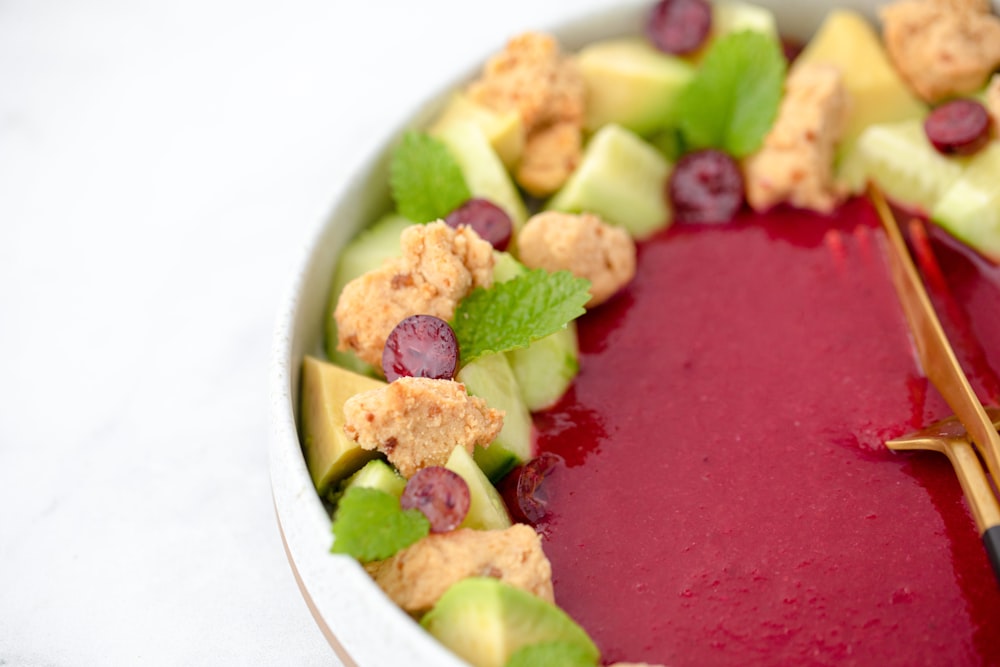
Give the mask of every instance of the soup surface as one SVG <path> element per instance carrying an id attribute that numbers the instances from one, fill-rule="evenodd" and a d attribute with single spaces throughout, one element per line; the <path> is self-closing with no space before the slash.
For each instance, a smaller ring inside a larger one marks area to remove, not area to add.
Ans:
<path id="1" fill-rule="evenodd" d="M 566 398 L 537 420 L 540 450 L 560 454 L 567 463 L 545 481 L 551 511 L 539 526 L 553 569 L 557 602 L 591 633 L 607 662 L 644 660 L 673 665 L 831 664 L 928 665 L 1000 664 L 1000 593 L 948 459 L 935 453 L 893 453 L 882 444 L 951 413 L 919 371 L 882 253 L 883 234 L 870 204 L 859 198 L 829 217 L 782 210 L 763 215 L 743 213 L 733 225 L 673 227 L 641 245 L 638 276 L 625 292 L 579 321 L 582 370 Z M 939 313 L 981 399 L 995 405 L 1000 397 L 1000 268 L 978 262 L 941 237 L 930 245 L 947 284 L 930 277 Z"/>

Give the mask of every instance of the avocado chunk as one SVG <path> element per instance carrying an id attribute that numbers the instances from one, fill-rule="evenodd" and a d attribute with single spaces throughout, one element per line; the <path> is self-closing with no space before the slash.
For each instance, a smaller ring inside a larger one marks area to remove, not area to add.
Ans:
<path id="1" fill-rule="evenodd" d="M 496 481 L 518 464 L 531 458 L 533 425 L 530 413 L 521 398 L 521 392 L 505 353 L 484 355 L 465 365 L 458 373 L 456 379 L 465 384 L 468 393 L 484 399 L 489 406 L 505 412 L 503 427 L 497 438 L 486 448 L 477 446 L 474 453 L 475 460 L 490 480 Z"/>
<path id="2" fill-rule="evenodd" d="M 968 163 L 951 185 L 944 191 L 931 212 L 931 218 L 955 237 L 975 249 L 994 262 L 1000 263 L 1000 173 L 1000 141 L 994 140 L 981 151 L 970 158 Z"/>
<path id="3" fill-rule="evenodd" d="M 343 492 L 355 487 L 376 489 L 397 497 L 401 496 L 405 488 L 406 480 L 386 462 L 381 459 L 373 459 L 367 463 L 358 471 L 345 480 L 343 484 Z"/>
<path id="4" fill-rule="evenodd" d="M 828 63 L 839 68 L 852 104 L 845 131 L 841 143 L 841 154 L 848 149 L 867 126 L 878 123 L 887 123 L 923 117 L 928 109 L 906 85 L 890 62 L 878 36 L 871 24 L 859 12 L 848 9 L 834 9 L 829 12 L 817 32 L 795 62 L 794 67 L 807 63 Z"/>
<path id="5" fill-rule="evenodd" d="M 634 238 L 643 239 L 668 226 L 672 220 L 672 214 L 666 199 L 665 188 L 672 166 L 660 152 L 633 132 L 619 125 L 609 123 L 591 137 L 585 149 L 579 166 L 564 185 L 546 205 L 546 209 L 575 213 L 588 212 L 598 215 L 607 223 L 624 227 Z"/>
<path id="6" fill-rule="evenodd" d="M 333 316 L 340 294 L 347 283 L 367 272 L 377 268 L 387 259 L 401 254 L 400 233 L 414 222 L 396 213 L 391 213 L 380 218 L 368 228 L 363 230 L 345 246 L 340 255 L 332 278 L 324 338 L 327 357 L 337 364 L 356 372 L 380 377 L 381 371 L 375 369 L 352 353 L 337 350 L 337 326 Z"/>
<path id="7" fill-rule="evenodd" d="M 515 111 L 500 112 L 474 101 L 466 94 L 459 92 L 451 96 L 445 108 L 431 126 L 429 132 L 433 135 L 440 135 L 446 132 L 448 128 L 456 124 L 468 122 L 474 124 L 482 130 L 491 146 L 508 170 L 513 169 L 520 159 L 525 140 L 525 131 L 519 114 Z"/>
<path id="8" fill-rule="evenodd" d="M 583 48 L 578 54 L 577 61 L 584 83 L 587 97 L 586 130 L 593 132 L 610 123 L 615 123 L 642 135 L 648 135 L 669 125 L 675 101 L 679 93 L 694 76 L 694 66 L 681 58 L 663 53 L 653 47 L 643 38 L 618 38 L 593 43 Z"/>
<path id="9" fill-rule="evenodd" d="M 377 452 L 363 449 L 344 434 L 344 421 L 343 406 L 347 399 L 359 393 L 384 386 L 385 382 L 359 374 L 308 355 L 303 358 L 300 401 L 303 438 L 303 448 L 308 469 L 317 491 L 324 496 L 333 485 L 359 470 L 363 465 L 377 456 Z"/>
<path id="10" fill-rule="evenodd" d="M 544 642 L 564 642 L 576 645 L 596 662 L 600 659 L 600 651 L 583 629 L 570 617 L 555 605 L 527 592 L 496 579 L 475 577 L 462 580 L 451 586 L 421 621 L 421 625 L 445 646 L 475 667 L 503 667 L 514 653 L 523 647 Z"/>
<path id="11" fill-rule="evenodd" d="M 499 493 L 464 447 L 456 446 L 444 466 L 462 477 L 468 485 L 470 496 L 470 503 L 467 515 L 459 527 L 480 530 L 504 529 L 511 526 L 512 522 L 505 504 Z"/>

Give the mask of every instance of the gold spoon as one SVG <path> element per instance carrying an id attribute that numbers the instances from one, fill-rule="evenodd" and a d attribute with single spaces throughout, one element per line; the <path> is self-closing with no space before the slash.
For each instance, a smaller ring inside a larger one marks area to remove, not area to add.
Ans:
<path id="1" fill-rule="evenodd" d="M 987 412 L 972 389 L 941 326 L 911 257 L 896 220 L 880 190 L 872 184 L 868 191 L 886 231 L 890 246 L 889 259 L 891 275 L 916 347 L 919 361 L 928 378 L 957 416 L 939 423 L 919 433 L 885 443 L 892 449 L 928 449 L 945 453 L 951 461 L 974 516 L 995 575 L 1000 582 L 1000 507 L 989 481 L 969 440 L 974 442 L 985 460 L 994 480 L 1000 480 L 1000 438 L 995 421 Z"/>

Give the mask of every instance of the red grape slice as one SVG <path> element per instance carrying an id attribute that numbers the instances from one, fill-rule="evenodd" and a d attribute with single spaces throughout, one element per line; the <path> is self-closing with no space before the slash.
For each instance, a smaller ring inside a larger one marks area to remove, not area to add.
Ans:
<path id="1" fill-rule="evenodd" d="M 438 466 L 429 466 L 419 470 L 409 479 L 400 500 L 400 504 L 403 509 L 418 509 L 426 516 L 430 523 L 431 531 L 437 533 L 453 530 L 461 524 L 468 512 L 470 504 L 470 492 L 466 481 L 458 474 L 444 467 Z"/>
<path id="2" fill-rule="evenodd" d="M 682 157 L 676 164 L 668 180 L 668 195 L 673 207 L 675 220 L 679 222 L 700 223 L 722 223 L 730 221 L 741 207 L 744 200 L 744 182 L 739 167 L 733 158 L 724 152 L 713 149 L 691 152 Z"/>
<path id="3" fill-rule="evenodd" d="M 712 12 L 710 4 L 704 0 L 659 0 L 648 16 L 646 28 L 647 37 L 656 48 L 663 52 L 676 55 L 691 53 L 701 47 L 708 37 L 712 22 Z"/>
<path id="4" fill-rule="evenodd" d="M 466 225 L 472 228 L 480 237 L 488 242 L 498 251 L 503 251 L 507 248 L 512 236 L 513 228 L 512 222 L 508 214 L 503 209 L 486 199 L 480 198 L 471 198 L 452 212 L 445 218 L 445 222 L 451 227 L 456 228 L 461 225 Z"/>
<path id="5" fill-rule="evenodd" d="M 956 155 L 965 156 L 974 154 L 984 147 L 990 138 L 990 117 L 984 106 L 976 100 L 968 99 L 956 99 L 941 105 L 932 110 L 924 121 L 924 128 L 927 138 L 937 151 L 945 155 Z"/>
<path id="6" fill-rule="evenodd" d="M 545 452 L 518 467 L 501 480 L 500 490 L 514 521 L 536 525 L 544 519 L 548 512 L 549 499 L 545 482 L 556 470 L 565 465 L 562 456 L 549 452 Z"/>
<path id="7" fill-rule="evenodd" d="M 405 318 L 390 332 L 383 350 L 382 361 L 382 368 L 387 381 L 391 382 L 400 377 L 418 377 L 436 379 L 453 379 L 456 371 L 459 355 L 458 343 L 454 332 L 448 323 L 441 319 L 430 315 L 420 314 Z"/>

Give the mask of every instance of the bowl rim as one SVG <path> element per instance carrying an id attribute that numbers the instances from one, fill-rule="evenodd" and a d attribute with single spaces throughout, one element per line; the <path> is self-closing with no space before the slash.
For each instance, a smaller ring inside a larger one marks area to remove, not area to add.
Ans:
<path id="1" fill-rule="evenodd" d="M 401 111 L 391 129 L 365 153 L 351 177 L 334 190 L 328 213 L 314 224 L 299 255 L 280 304 L 273 332 L 268 377 L 269 411 L 269 461 L 273 506 L 283 547 L 297 585 L 319 629 L 346 667 L 386 664 L 386 660 L 401 660 L 414 666 L 457 667 L 466 664 L 430 636 L 378 588 L 361 565 L 349 556 L 331 554 L 330 518 L 313 485 L 302 454 L 298 431 L 298 386 L 302 356 L 315 353 L 322 357 L 322 314 L 326 308 L 329 284 L 337 252 L 354 233 L 381 213 L 389 200 L 387 185 L 372 178 L 386 172 L 390 150 L 407 129 L 426 125 L 454 89 L 477 74 L 485 60 L 501 45 L 491 44 L 472 62 L 422 98 L 413 110 Z M 573 50 L 594 39 L 641 30 L 641 19 L 654 0 L 628 0 L 622 3 L 604 2 L 584 10 L 568 2 L 562 19 L 549 26 L 528 26 L 524 29 L 552 32 L 565 50 Z M 880 0 L 850 0 L 843 2 L 804 2 L 800 0 L 750 0 L 775 12 L 783 34 L 806 38 L 831 8 L 851 8 L 875 22 L 877 9 L 887 3 Z M 306 332 L 307 323 L 318 321 L 319 325 Z M 1000 8 L 1000 0 L 993 0 L 994 9 Z"/>

